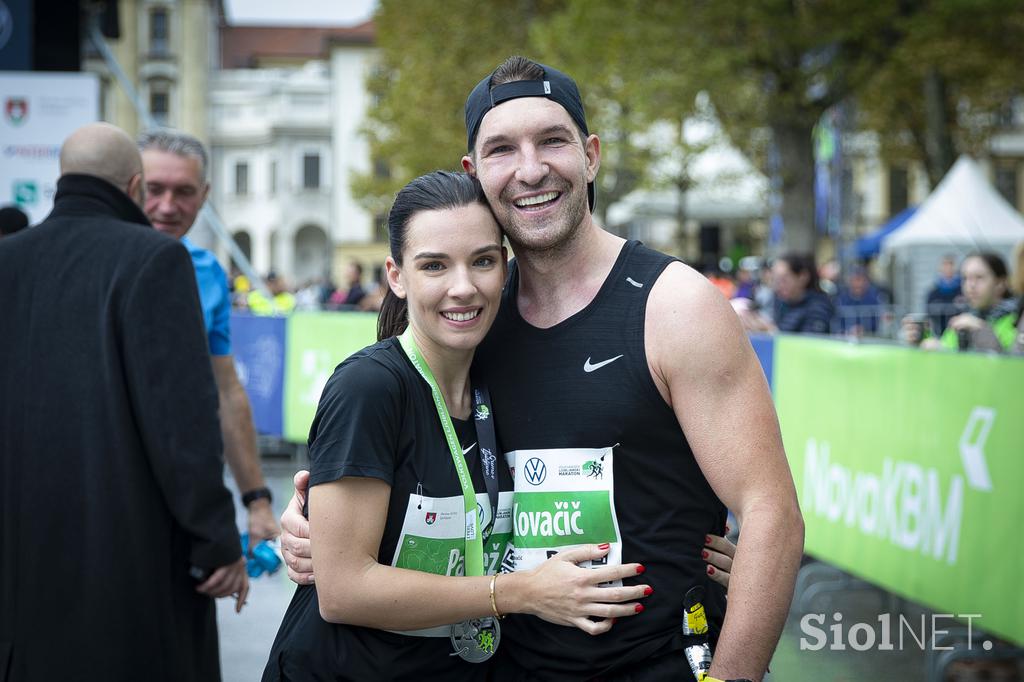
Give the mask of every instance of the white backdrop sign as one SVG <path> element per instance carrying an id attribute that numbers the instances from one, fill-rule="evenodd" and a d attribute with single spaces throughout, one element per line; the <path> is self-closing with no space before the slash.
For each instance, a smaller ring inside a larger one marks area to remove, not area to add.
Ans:
<path id="1" fill-rule="evenodd" d="M 99 83 L 94 73 L 0 72 L 0 204 L 17 204 L 29 215 L 31 224 L 41 221 L 51 211 L 59 170 L 59 149 L 65 138 L 82 125 L 99 120 Z"/>

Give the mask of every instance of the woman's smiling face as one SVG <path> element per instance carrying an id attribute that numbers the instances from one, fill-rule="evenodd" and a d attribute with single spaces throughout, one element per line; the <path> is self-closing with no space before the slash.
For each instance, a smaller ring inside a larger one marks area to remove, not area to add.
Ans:
<path id="1" fill-rule="evenodd" d="M 481 204 L 475 203 L 456 208 L 421 211 L 412 216 L 407 226 L 401 266 L 389 258 L 386 264 L 390 286 L 399 297 L 407 299 L 410 323 L 420 344 L 438 350 L 472 350 L 483 340 L 496 315 L 506 274 L 505 252 L 501 244 L 502 234 L 490 210 Z"/>

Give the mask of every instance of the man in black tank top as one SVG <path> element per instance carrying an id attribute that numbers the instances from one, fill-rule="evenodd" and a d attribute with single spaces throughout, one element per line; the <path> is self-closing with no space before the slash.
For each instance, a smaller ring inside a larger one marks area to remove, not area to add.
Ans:
<path id="1" fill-rule="evenodd" d="M 516 483 L 514 568 L 527 569 L 544 558 L 543 548 L 593 541 L 618 543 L 608 560 L 645 564 L 644 580 L 654 588 L 642 614 L 615 623 L 609 632 L 595 637 L 529 617 L 512 619 L 506 629 L 505 659 L 496 670 L 497 680 L 684 679 L 691 674 L 681 630 L 684 593 L 693 586 L 704 586 L 718 644 L 710 674 L 717 678 L 762 678 L 784 623 L 803 546 L 803 525 L 771 398 L 759 364 L 729 304 L 705 278 L 674 259 L 604 231 L 593 222 L 594 182 L 600 163 L 600 140 L 588 132 L 579 93 L 571 79 L 551 68 L 513 56 L 477 85 L 465 105 L 469 150 L 462 167 L 478 177 L 516 255 L 499 316 L 476 357 L 491 387 L 499 438 L 510 455 Z M 733 564 L 729 613 L 721 624 L 719 594 L 706 576 L 700 553 L 707 534 L 724 532 L 725 501 L 742 523 L 743 539 Z M 567 538 L 532 522 L 538 509 L 561 502 L 584 510 Z"/>
<path id="2" fill-rule="evenodd" d="M 684 650 L 696 642 L 682 635 L 684 594 L 693 587 L 703 587 L 715 653 L 709 679 L 762 679 L 784 624 L 803 547 L 803 525 L 771 398 L 762 370 L 731 306 L 703 276 L 668 256 L 609 234 L 593 222 L 594 182 L 600 163 L 600 140 L 588 131 L 579 91 L 567 75 L 520 57 L 511 57 L 474 88 L 466 103 L 468 154 L 461 160 L 466 171 L 477 176 L 516 254 L 498 317 L 475 358 L 490 387 L 498 434 L 515 476 L 514 547 L 507 569 L 527 570 L 561 548 L 582 543 L 611 543 L 608 562 L 638 562 L 647 567 L 642 579 L 653 588 L 637 615 L 611 624 L 609 631 L 595 636 L 530 617 L 509 617 L 493 675 L 498 682 L 536 680 L 624 681 L 693 679 Z M 733 560 L 728 614 L 721 591 L 707 578 L 701 554 L 707 534 L 723 534 L 726 504 L 742 524 L 743 540 Z M 308 545 L 296 544 L 287 511 L 282 521 L 291 559 L 308 556 Z M 298 583 L 312 579 L 289 569 Z"/>

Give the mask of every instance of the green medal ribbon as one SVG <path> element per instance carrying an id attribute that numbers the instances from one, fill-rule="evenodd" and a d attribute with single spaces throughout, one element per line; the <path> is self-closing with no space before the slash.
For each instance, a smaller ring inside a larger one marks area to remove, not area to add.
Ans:
<path id="1" fill-rule="evenodd" d="M 407 329 L 399 338 L 400 344 L 414 367 L 430 387 L 437 412 L 448 444 L 463 493 L 465 514 L 465 576 L 484 576 L 482 536 L 478 529 L 478 520 L 476 494 L 463 453 L 443 397 L 429 366 L 423 357 L 412 335 L 411 329 Z"/>

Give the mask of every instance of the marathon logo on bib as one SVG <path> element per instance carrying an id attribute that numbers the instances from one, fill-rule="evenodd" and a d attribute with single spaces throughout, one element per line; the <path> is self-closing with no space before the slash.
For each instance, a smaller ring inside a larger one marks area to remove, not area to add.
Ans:
<path id="1" fill-rule="evenodd" d="M 512 515 L 513 538 L 503 570 L 523 570 L 535 567 L 556 553 L 583 544 L 609 542 L 613 547 L 601 565 L 621 565 L 621 541 L 614 504 L 613 448 L 592 449 L 522 450 L 506 454 L 515 482 L 515 493 Z"/>

